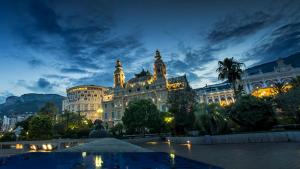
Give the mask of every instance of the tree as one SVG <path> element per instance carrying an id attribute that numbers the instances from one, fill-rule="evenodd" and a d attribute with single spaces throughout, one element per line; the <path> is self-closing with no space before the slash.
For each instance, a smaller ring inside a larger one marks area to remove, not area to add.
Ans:
<path id="1" fill-rule="evenodd" d="M 176 134 L 179 135 L 184 135 L 190 130 L 194 128 L 195 116 L 194 114 L 196 102 L 195 97 L 195 93 L 192 88 L 188 87 L 187 88 L 180 90 L 174 90 L 169 92 L 169 96 L 168 101 L 170 106 L 170 110 L 169 111 L 173 114 L 174 118 L 174 129 Z"/>
<path id="2" fill-rule="evenodd" d="M 218 67 L 216 71 L 219 73 L 218 78 L 220 80 L 228 80 L 228 81 L 232 86 L 236 97 L 238 95 L 237 82 L 242 79 L 241 78 L 243 72 L 242 67 L 244 64 L 235 60 L 234 60 L 233 56 L 232 58 L 226 58 L 222 61 L 219 61 L 218 63 Z"/>
<path id="3" fill-rule="evenodd" d="M 277 82 L 273 84 L 273 87 L 275 94 L 279 94 L 280 95 L 286 92 L 286 84 L 282 82 Z"/>
<path id="4" fill-rule="evenodd" d="M 45 115 L 50 117 L 52 121 L 55 121 L 55 118 L 59 111 L 58 110 L 58 109 L 54 103 L 50 102 L 47 103 L 40 109 L 38 113 L 42 115 Z"/>
<path id="5" fill-rule="evenodd" d="M 201 133 L 208 134 L 212 134 L 210 135 L 217 134 L 221 134 L 226 133 L 230 131 L 228 122 L 230 119 L 226 117 L 226 116 L 222 107 L 218 104 L 198 104 L 198 108 L 196 112 L 195 111 L 196 119 L 196 126 Z"/>
<path id="6" fill-rule="evenodd" d="M 147 132 L 145 131 L 154 132 L 160 132 L 160 128 L 162 124 L 162 120 L 160 116 L 160 113 L 155 104 L 154 104 L 149 100 L 134 100 L 136 101 L 131 101 L 128 106 L 125 110 L 122 120 L 126 130 L 129 133 L 135 133 L 144 134 Z"/>
<path id="7" fill-rule="evenodd" d="M 0 142 L 4 142 L 15 141 L 16 139 L 16 135 L 12 132 L 6 132 L 2 134 L 1 133 Z"/>
<path id="8" fill-rule="evenodd" d="M 29 122 L 28 131 L 28 138 L 34 140 L 51 139 L 53 134 L 52 131 L 52 121 L 50 118 L 50 117 L 43 115 L 37 115 L 33 117 L 32 118 Z"/>
<path id="9" fill-rule="evenodd" d="M 246 96 L 241 96 L 232 106 L 229 112 L 229 117 L 235 122 L 242 127 L 243 127 L 244 130 L 248 131 L 252 131 L 267 130 L 272 128 L 276 123 L 275 114 L 273 110 L 272 102 L 266 99 L 258 98 L 255 97 L 251 95 L 244 95 Z"/>
<path id="10" fill-rule="evenodd" d="M 300 87 L 300 76 L 296 76 L 298 77 L 292 79 L 290 83 L 293 87 Z"/>
<path id="11" fill-rule="evenodd" d="M 282 109 L 282 110 L 290 116 L 292 116 L 300 123 L 300 87 L 295 87 L 284 93 L 282 94 L 277 96 L 275 99 L 275 101 L 277 104 L 278 108 Z"/>
<path id="12" fill-rule="evenodd" d="M 122 123 L 117 123 L 116 125 L 111 128 L 110 129 L 110 133 L 115 136 L 122 136 L 123 134 L 123 129 L 124 127 Z"/>

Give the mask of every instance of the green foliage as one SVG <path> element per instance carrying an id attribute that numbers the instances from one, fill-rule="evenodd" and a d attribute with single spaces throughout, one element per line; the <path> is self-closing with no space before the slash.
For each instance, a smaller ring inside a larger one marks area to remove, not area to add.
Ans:
<path id="1" fill-rule="evenodd" d="M 161 128 L 161 132 L 166 133 L 170 132 L 174 129 L 175 125 L 174 114 L 170 112 L 161 112 L 160 114 L 161 118 L 163 121 Z"/>
<path id="2" fill-rule="evenodd" d="M 300 76 L 296 76 L 298 77 L 292 79 L 291 84 L 293 87 L 300 87 Z"/>
<path id="3" fill-rule="evenodd" d="M 279 108 L 284 111 L 284 113 L 288 116 L 296 119 L 299 124 L 300 122 L 300 87 L 293 87 L 293 88 L 284 93 L 280 94 L 282 95 L 277 95 L 276 99 L 275 97 L 275 101 L 277 104 L 278 108 Z"/>
<path id="4" fill-rule="evenodd" d="M 117 123 L 116 125 L 111 128 L 110 129 L 110 133 L 114 136 L 115 136 L 119 137 L 123 135 L 123 131 L 124 127 L 122 123 Z"/>
<path id="5" fill-rule="evenodd" d="M 103 124 L 103 122 L 101 120 L 97 119 L 96 121 L 95 119 L 93 130 L 89 133 L 89 137 L 92 138 L 103 138 L 108 136 L 108 134 L 105 130 Z"/>
<path id="6" fill-rule="evenodd" d="M 236 97 L 239 93 L 236 85 L 238 80 L 241 80 L 243 71 L 242 69 L 243 63 L 236 61 L 233 57 L 231 58 L 226 58 L 222 61 L 220 61 L 218 62 L 218 66 L 219 66 L 216 71 L 219 73 L 218 78 L 220 80 L 228 80 L 228 82 L 232 84 L 235 94 Z"/>
<path id="7" fill-rule="evenodd" d="M 91 120 L 89 120 L 82 116 L 77 113 L 75 113 L 64 111 L 66 112 L 58 117 L 58 122 L 55 124 L 54 125 L 53 129 L 55 136 L 55 137 L 72 138 L 86 138 L 89 136 L 89 132 L 90 132 L 93 126 L 93 124 Z"/>
<path id="8" fill-rule="evenodd" d="M 0 142 L 4 142 L 15 141 L 16 139 L 16 135 L 12 132 L 6 132 L 2 134 L 1 133 Z"/>
<path id="9" fill-rule="evenodd" d="M 226 117 L 224 113 L 224 109 L 218 104 L 208 104 L 210 105 L 203 104 L 199 104 L 198 107 L 197 111 L 195 112 L 196 118 L 196 128 L 203 134 L 212 134 L 210 135 L 217 134 L 222 134 L 230 132 L 229 125 L 230 118 Z"/>
<path id="10" fill-rule="evenodd" d="M 34 140 L 40 140 L 47 139 L 51 139 L 53 134 L 52 129 L 52 121 L 50 117 L 49 116 L 41 115 L 37 115 L 33 117 L 32 118 L 29 122 L 28 131 L 28 138 Z"/>
<path id="11" fill-rule="evenodd" d="M 155 104 L 154 104 L 149 100 L 138 100 L 134 101 L 131 101 L 126 109 L 123 117 L 122 120 L 126 130 L 129 133 L 140 133 L 145 134 L 146 130 L 151 133 L 160 132 L 160 128 L 162 125 L 162 120 L 160 116 L 160 113 Z"/>
<path id="12" fill-rule="evenodd" d="M 245 96 L 241 96 L 231 108 L 229 111 L 229 117 L 235 122 L 243 128 L 243 130 L 249 131 L 253 131 L 266 130 L 271 129 L 276 123 L 275 114 L 273 110 L 272 103 L 272 102 L 268 101 L 270 100 L 257 98 L 251 95 L 247 95 Z"/>
<path id="13" fill-rule="evenodd" d="M 169 111 L 173 114 L 174 118 L 174 128 L 177 135 L 183 135 L 185 134 L 194 127 L 195 117 L 194 112 L 196 108 L 195 92 L 190 88 L 188 88 L 181 90 L 177 90 L 169 92 L 169 96 L 168 100 L 170 105 L 170 109 Z"/>

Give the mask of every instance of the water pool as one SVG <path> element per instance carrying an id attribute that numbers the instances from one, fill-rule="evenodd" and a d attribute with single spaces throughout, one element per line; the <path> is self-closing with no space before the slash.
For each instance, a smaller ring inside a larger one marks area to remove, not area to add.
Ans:
<path id="1" fill-rule="evenodd" d="M 172 168 L 181 169 L 221 169 L 221 168 L 188 159 L 170 154 L 157 152 L 145 153 L 90 153 L 84 152 L 80 153 L 74 152 L 54 152 L 50 153 L 30 153 L 0 158 L 0 169 L 119 169 L 117 168 L 124 169 L 167 169 Z"/>

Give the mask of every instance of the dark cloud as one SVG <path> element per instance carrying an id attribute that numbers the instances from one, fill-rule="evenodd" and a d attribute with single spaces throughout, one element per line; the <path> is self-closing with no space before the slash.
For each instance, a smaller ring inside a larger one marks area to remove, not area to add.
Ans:
<path id="1" fill-rule="evenodd" d="M 222 20 L 216 23 L 211 32 L 208 34 L 207 39 L 213 43 L 217 43 L 226 40 L 234 38 L 241 38 L 247 35 L 249 35 L 256 32 L 256 31 L 260 30 L 264 27 L 271 24 L 272 23 L 277 19 L 279 19 L 279 16 L 272 16 L 264 12 L 260 11 L 254 13 L 250 15 L 243 16 L 228 16 L 226 17 Z"/>
<path id="2" fill-rule="evenodd" d="M 47 80 L 43 78 L 39 78 L 39 80 L 37 82 L 37 87 L 43 89 L 50 88 L 51 89 L 52 87 L 51 83 Z"/>
<path id="3" fill-rule="evenodd" d="M 32 0 L 30 3 L 30 8 L 29 12 L 32 17 L 34 20 L 34 24 L 38 30 L 46 31 L 48 33 L 59 33 L 61 30 L 61 28 L 58 23 L 58 17 L 54 10 L 52 9 L 43 2 L 40 0 Z"/>
<path id="4" fill-rule="evenodd" d="M 42 60 L 34 58 L 33 58 L 29 60 L 28 63 L 30 66 L 35 67 L 42 66 L 44 64 Z"/>
<path id="5" fill-rule="evenodd" d="M 87 73 L 88 73 L 86 70 L 78 68 L 79 67 L 72 67 L 70 68 L 64 68 L 60 70 L 62 73 L 84 73 L 82 74 Z"/>
<path id="6" fill-rule="evenodd" d="M 290 23 L 292 24 L 287 24 L 280 27 L 271 32 L 271 34 L 267 36 L 251 50 L 247 52 L 246 56 L 249 58 L 255 58 L 259 57 L 260 58 L 259 63 L 261 63 L 279 58 L 280 57 L 285 57 L 300 51 L 300 23 Z"/>
<path id="7" fill-rule="evenodd" d="M 33 92 L 38 92 L 47 93 L 52 92 L 54 87 L 58 86 L 57 84 L 53 83 L 52 83 L 46 79 L 44 78 L 39 78 L 38 80 L 31 84 L 30 84 L 24 80 L 18 80 L 17 83 L 18 86 L 21 86 Z"/>

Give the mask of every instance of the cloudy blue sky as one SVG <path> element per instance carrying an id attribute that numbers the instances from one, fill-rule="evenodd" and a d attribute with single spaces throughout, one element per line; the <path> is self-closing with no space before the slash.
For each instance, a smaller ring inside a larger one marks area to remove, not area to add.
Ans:
<path id="1" fill-rule="evenodd" d="M 55 93 L 64 95 L 66 88 L 74 85 L 89 84 L 112 86 L 113 82 L 112 78 L 115 59 L 120 58 L 123 64 L 127 80 L 143 68 L 152 70 L 155 50 L 159 49 L 167 66 L 168 77 L 187 74 L 189 81 L 194 88 L 218 82 L 216 73 L 217 61 L 227 57 L 233 57 L 245 63 L 247 67 L 287 56 L 300 50 L 300 0 L 238 0 L 220 1 L 212 0 L 204 1 L 190 0 L 183 1 L 177 0 L 144 1 L 136 0 L 85 0 L 5 0 L 0 2 L 0 99 L 12 95 L 19 95 L 32 92 L 39 93 Z"/>

